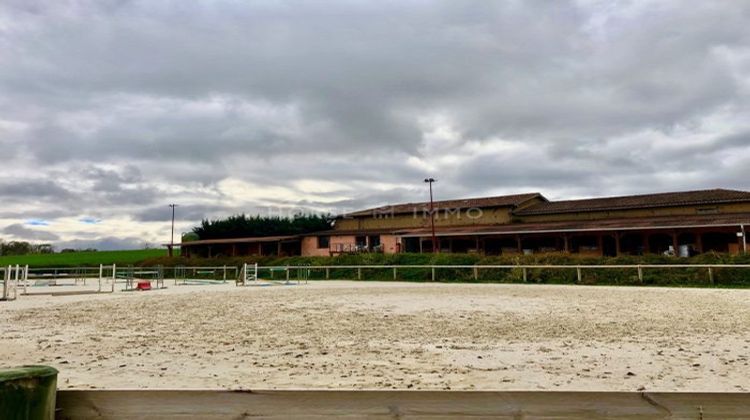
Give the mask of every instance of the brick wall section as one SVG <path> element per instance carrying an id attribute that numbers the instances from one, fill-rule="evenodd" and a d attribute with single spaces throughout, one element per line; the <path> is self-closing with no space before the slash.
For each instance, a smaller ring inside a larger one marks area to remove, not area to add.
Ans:
<path id="1" fill-rule="evenodd" d="M 329 256 L 329 248 L 318 248 L 318 240 L 317 236 L 310 236 L 302 238 L 301 247 L 301 252 L 302 256 Z"/>
<path id="2" fill-rule="evenodd" d="M 303 256 L 329 256 L 330 252 L 329 248 L 318 248 L 318 239 L 316 235 L 302 238 L 301 251 Z M 391 254 L 399 252 L 398 238 L 393 235 L 380 235 L 381 243 L 383 247 L 384 253 Z M 355 245 L 355 236 L 351 235 L 341 235 L 339 236 L 330 236 L 330 247 L 335 250 L 340 243 L 347 249 L 349 249 Z"/>
<path id="3" fill-rule="evenodd" d="M 381 243 L 383 246 L 384 253 L 388 254 L 392 254 L 400 252 L 399 248 L 398 239 L 395 235 L 381 235 Z"/>

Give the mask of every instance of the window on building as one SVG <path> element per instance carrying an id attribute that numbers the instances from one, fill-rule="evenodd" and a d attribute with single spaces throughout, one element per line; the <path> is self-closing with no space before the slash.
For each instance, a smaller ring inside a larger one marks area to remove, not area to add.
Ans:
<path id="1" fill-rule="evenodd" d="M 318 236 L 317 239 L 317 245 L 319 249 L 322 248 L 326 248 L 326 249 L 330 247 L 330 237 L 328 236 Z"/>
<path id="2" fill-rule="evenodd" d="M 378 247 L 381 245 L 380 236 L 378 235 L 371 235 L 373 236 L 369 236 L 369 246 L 372 248 Z"/>

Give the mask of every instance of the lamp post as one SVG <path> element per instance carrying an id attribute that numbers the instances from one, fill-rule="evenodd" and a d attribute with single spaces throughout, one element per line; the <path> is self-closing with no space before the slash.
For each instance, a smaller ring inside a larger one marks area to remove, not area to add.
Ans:
<path id="1" fill-rule="evenodd" d="M 434 213 L 434 208 L 433 195 L 432 184 L 437 181 L 432 178 L 427 178 L 423 181 L 429 184 L 430 200 L 430 215 L 431 225 L 432 241 L 432 245 L 433 253 L 439 253 L 440 251 L 439 246 L 437 242 L 435 230 Z"/>
<path id="2" fill-rule="evenodd" d="M 172 211 L 171 228 L 171 238 L 169 248 L 168 246 L 169 252 L 169 256 L 171 257 L 173 256 L 174 240 L 174 229 L 175 213 L 175 209 L 177 206 L 177 204 L 169 204 L 169 208 L 170 207 Z"/>

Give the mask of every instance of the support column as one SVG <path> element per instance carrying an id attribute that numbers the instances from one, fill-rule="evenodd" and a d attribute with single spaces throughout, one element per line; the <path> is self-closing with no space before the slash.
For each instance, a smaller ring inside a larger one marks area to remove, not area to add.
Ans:
<path id="1" fill-rule="evenodd" d="M 597 237 L 597 245 L 599 253 L 600 256 L 604 256 L 603 241 L 603 234 L 600 233 Z"/>
<path id="2" fill-rule="evenodd" d="M 620 233 L 618 232 L 614 232 L 613 234 L 615 241 L 616 252 L 616 256 L 620 256 L 621 254 L 621 248 Z"/>
<path id="3" fill-rule="evenodd" d="M 567 234 L 564 234 L 563 237 L 563 249 L 565 253 L 570 253 L 570 247 L 569 238 Z"/>
<path id="4" fill-rule="evenodd" d="M 523 254 L 522 241 L 521 236 L 516 234 L 517 248 L 519 254 Z"/>
<path id="5" fill-rule="evenodd" d="M 672 234 L 673 244 L 674 252 L 675 256 L 679 256 L 679 246 L 678 235 L 676 231 L 673 231 Z"/>
<path id="6" fill-rule="evenodd" d="M 702 232 L 699 230 L 694 233 L 696 245 L 696 252 L 700 254 L 701 254 L 705 251 L 703 249 Z"/>
<path id="7" fill-rule="evenodd" d="M 643 253 L 644 255 L 650 253 L 649 237 L 650 235 L 649 234 L 644 232 L 643 235 Z"/>

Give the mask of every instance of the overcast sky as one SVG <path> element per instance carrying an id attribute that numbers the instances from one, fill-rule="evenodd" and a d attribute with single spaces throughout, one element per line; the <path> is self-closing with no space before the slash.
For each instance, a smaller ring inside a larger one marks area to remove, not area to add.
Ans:
<path id="1" fill-rule="evenodd" d="M 177 203 L 177 232 L 187 231 L 203 217 L 216 218 L 239 212 L 267 212 L 266 208 L 340 212 L 374 205 L 427 199 L 424 176 L 437 177 L 436 199 L 537 191 L 552 199 L 722 187 L 750 190 L 750 0 L 680 1 L 521 1 L 261 1 L 0 0 L 0 142 L 2 173 L 0 180 L 0 239 L 54 243 L 58 246 L 124 248 L 169 242 L 169 203 Z"/>

